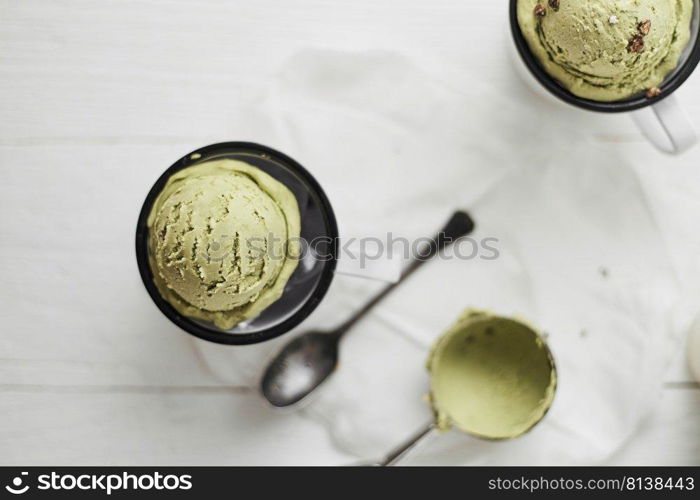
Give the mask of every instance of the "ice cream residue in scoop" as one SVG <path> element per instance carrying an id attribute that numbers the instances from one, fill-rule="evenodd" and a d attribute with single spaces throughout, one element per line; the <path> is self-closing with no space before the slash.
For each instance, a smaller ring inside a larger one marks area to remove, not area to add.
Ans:
<path id="1" fill-rule="evenodd" d="M 430 399 L 440 428 L 447 429 L 452 427 L 477 436 L 490 439 L 505 439 L 520 436 L 539 422 L 552 404 L 557 380 L 554 364 L 547 346 L 536 331 L 522 322 L 471 309 L 464 312 L 458 320 L 433 346 L 427 366 L 431 374 L 431 386 Z"/>

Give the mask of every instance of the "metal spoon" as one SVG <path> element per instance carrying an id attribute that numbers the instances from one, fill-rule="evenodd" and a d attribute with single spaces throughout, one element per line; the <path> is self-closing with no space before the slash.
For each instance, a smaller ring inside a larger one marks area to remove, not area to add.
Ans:
<path id="1" fill-rule="evenodd" d="M 299 402 L 325 381 L 337 367 L 339 343 L 344 334 L 385 297 L 424 263 L 459 238 L 473 231 L 474 223 L 469 215 L 463 211 L 456 211 L 442 229 L 406 268 L 398 282 L 388 285 L 377 295 L 351 317 L 332 331 L 312 331 L 297 337 L 281 350 L 266 369 L 261 382 L 261 390 L 264 397 L 275 407 L 285 407 Z"/>

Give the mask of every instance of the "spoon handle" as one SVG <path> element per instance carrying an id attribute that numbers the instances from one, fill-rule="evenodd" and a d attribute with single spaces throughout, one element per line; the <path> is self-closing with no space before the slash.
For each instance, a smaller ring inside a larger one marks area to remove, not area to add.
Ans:
<path id="1" fill-rule="evenodd" d="M 350 329 L 355 323 L 375 306 L 395 288 L 418 269 L 418 268 L 456 240 L 472 232 L 475 226 L 473 221 L 467 212 L 463 211 L 456 211 L 438 234 L 433 237 L 427 245 L 423 247 L 404 270 L 399 280 L 395 283 L 389 284 L 363 307 L 344 323 L 337 328 L 334 332 L 339 338 Z"/>
<path id="2" fill-rule="evenodd" d="M 461 237 L 471 233 L 474 229 L 475 225 L 469 214 L 464 211 L 456 211 L 437 235 L 432 238 L 427 246 L 420 251 L 418 253 L 404 271 L 399 282 L 408 277 L 427 261 L 449 246 Z"/>
<path id="3" fill-rule="evenodd" d="M 434 421 L 431 421 L 412 436 L 407 441 L 403 443 L 388 454 L 383 461 L 378 464 L 380 466 L 390 466 L 394 465 L 423 439 L 435 429 L 436 425 Z"/>

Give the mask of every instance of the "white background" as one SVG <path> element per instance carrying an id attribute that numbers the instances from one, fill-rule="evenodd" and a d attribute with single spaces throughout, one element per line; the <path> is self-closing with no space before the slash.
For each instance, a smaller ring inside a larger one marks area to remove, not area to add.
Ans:
<path id="1" fill-rule="evenodd" d="M 506 2 L 356 0 L 352 2 L 309 0 L 156 1 L 75 1 L 1 0 L 0 5 L 0 164 L 2 170 L 0 213 L 0 291 L 0 463 L 11 464 L 344 464 L 358 459 L 338 451 L 321 424 L 304 413 L 272 413 L 249 388 L 223 385 L 209 374 L 192 350 L 192 340 L 162 317 L 144 293 L 132 258 L 134 222 L 147 189 L 161 171 L 184 153 L 213 142 L 246 138 L 230 136 L 226 102 L 235 94 L 254 94 L 299 50 L 311 48 L 357 51 L 378 49 L 400 53 L 451 87 L 465 86 L 474 73 L 486 80 L 516 78 L 502 56 L 508 43 Z M 610 463 L 657 464 L 700 464 L 700 391 L 687 372 L 683 350 L 679 349 L 656 409 L 630 443 Z M 594 140 L 647 147 L 625 118 L 616 116 L 600 129 L 590 125 Z M 700 76 L 694 75 L 677 94 L 692 116 L 700 116 Z M 691 174 L 700 162 L 700 148 L 696 148 L 678 162 Z M 112 218 L 107 221 L 95 204 L 109 205 Z M 74 242 L 54 249 L 46 247 L 57 240 Z M 700 174 L 687 178 L 688 183 L 700 183 Z"/>

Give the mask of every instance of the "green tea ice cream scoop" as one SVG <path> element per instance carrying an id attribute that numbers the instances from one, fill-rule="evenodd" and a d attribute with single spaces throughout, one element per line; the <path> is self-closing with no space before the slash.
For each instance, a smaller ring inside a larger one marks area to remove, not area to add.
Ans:
<path id="1" fill-rule="evenodd" d="M 295 196 L 286 186 L 258 168 L 241 161 L 221 159 L 208 161 L 180 170 L 171 177 L 155 201 L 148 219 L 149 237 L 149 259 L 155 283 L 161 295 L 182 315 L 210 322 L 225 331 L 240 322 L 255 317 L 280 297 L 297 264 L 300 229 L 300 214 Z"/>
<path id="2" fill-rule="evenodd" d="M 694 0 L 518 0 L 517 9 L 518 23 L 531 51 L 545 71 L 576 96 L 602 102 L 622 100 L 644 91 L 654 91 L 677 65 L 691 35 L 691 22 Z"/>

